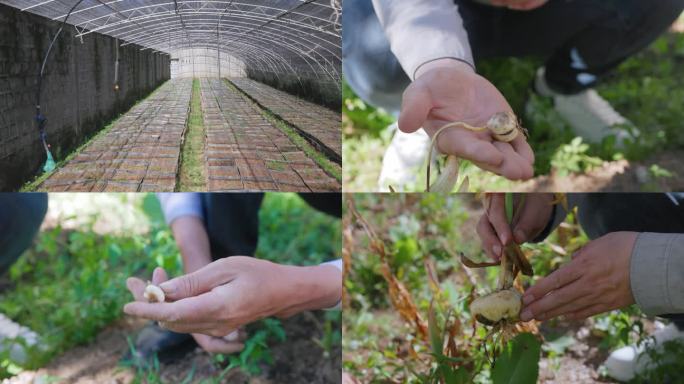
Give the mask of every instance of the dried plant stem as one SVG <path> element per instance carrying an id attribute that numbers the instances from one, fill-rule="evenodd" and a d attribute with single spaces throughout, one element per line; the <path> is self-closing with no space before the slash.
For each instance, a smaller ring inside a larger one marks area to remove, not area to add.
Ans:
<path id="1" fill-rule="evenodd" d="M 404 320 L 413 325 L 418 336 L 425 341 L 428 341 L 428 326 L 426 322 L 419 312 L 410 293 L 400 281 L 394 275 L 387 260 L 386 248 L 384 242 L 378 237 L 373 229 L 369 224 L 360 214 L 356 209 L 352 197 L 347 200 L 349 210 L 361 225 L 369 238 L 371 250 L 379 256 L 381 263 L 381 272 L 383 277 L 388 284 L 390 300 L 393 306 Z"/>

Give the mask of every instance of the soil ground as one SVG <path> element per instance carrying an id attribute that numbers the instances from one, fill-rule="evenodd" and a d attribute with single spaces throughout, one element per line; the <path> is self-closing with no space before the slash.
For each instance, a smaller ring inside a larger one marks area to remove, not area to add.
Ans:
<path id="1" fill-rule="evenodd" d="M 561 191 L 584 192 L 592 192 L 607 191 L 614 192 L 661 191 L 679 191 L 684 190 L 684 169 L 681 164 L 681 160 L 684 156 L 684 150 L 674 150 L 657 154 L 645 161 L 639 162 L 629 162 L 625 160 L 606 162 L 601 166 L 590 171 L 585 174 L 572 175 L 563 177 L 557 175 L 541 176 L 515 186 L 514 190 L 522 192 L 557 192 Z M 649 174 L 649 168 L 655 164 L 672 172 L 672 177 L 655 178 Z"/>
<path id="2" fill-rule="evenodd" d="M 262 375 L 251 377 L 236 369 L 227 374 L 222 383 L 266 384 L 285 383 L 307 383 L 318 384 L 339 383 L 341 379 L 341 347 L 337 346 L 332 350 L 329 358 L 325 358 L 323 349 L 313 340 L 322 336 L 321 324 L 322 313 L 305 312 L 282 322 L 288 338 L 284 343 L 270 345 L 274 364 L 262 366 Z M 120 358 L 128 349 L 126 336 L 134 337 L 135 333 L 145 325 L 145 321 L 126 317 L 103 331 L 92 343 L 72 349 L 52 361 L 49 365 L 36 371 L 26 371 L 10 379 L 4 380 L 3 384 L 56 383 L 72 383 L 76 384 L 105 383 L 117 384 L 133 382 L 136 373 L 131 369 L 119 366 L 118 362 Z M 160 364 L 160 378 L 166 383 L 178 383 L 183 381 L 194 366 L 195 372 L 192 383 L 220 375 L 220 369 L 213 364 L 209 355 L 198 348 L 182 360 L 169 364 Z"/>

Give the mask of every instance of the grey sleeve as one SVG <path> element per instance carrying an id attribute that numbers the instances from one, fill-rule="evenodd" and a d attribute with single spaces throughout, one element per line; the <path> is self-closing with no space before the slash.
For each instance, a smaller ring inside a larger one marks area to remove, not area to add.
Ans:
<path id="1" fill-rule="evenodd" d="M 633 295 L 637 305 L 648 315 L 680 314 L 684 312 L 684 234 L 639 233 L 632 252 L 630 266 L 630 282 Z"/>
<path id="2" fill-rule="evenodd" d="M 463 21 L 453 0 L 373 0 L 374 9 L 384 30 L 392 51 L 411 80 L 415 80 L 415 72 L 421 65 L 442 58 L 450 58 L 465 62 L 474 68 L 474 62 L 466 30 L 463 25 Z"/>

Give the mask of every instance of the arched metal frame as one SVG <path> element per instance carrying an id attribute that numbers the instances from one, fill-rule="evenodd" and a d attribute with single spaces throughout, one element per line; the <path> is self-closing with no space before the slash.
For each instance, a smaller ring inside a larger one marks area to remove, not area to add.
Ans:
<path id="1" fill-rule="evenodd" d="M 222 52 L 242 60 L 248 66 L 263 72 L 294 75 L 298 79 L 307 78 L 323 80 L 327 78 L 341 87 L 341 15 L 340 0 L 85 0 L 72 13 L 67 23 L 76 27 L 78 38 L 95 32 L 115 37 L 122 41 L 121 45 L 136 44 L 148 49 L 170 54 L 175 51 L 191 48 L 208 48 L 217 50 L 217 64 Z M 59 21 L 64 20 L 68 11 L 79 0 L 0 0 L 1 3 Z"/>

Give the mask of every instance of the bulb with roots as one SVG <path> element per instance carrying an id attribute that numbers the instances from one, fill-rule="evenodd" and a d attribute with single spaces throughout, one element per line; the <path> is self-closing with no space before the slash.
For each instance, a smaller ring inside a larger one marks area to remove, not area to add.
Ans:
<path id="1" fill-rule="evenodd" d="M 462 128 L 477 132 L 487 130 L 489 130 L 493 138 L 497 141 L 508 143 L 516 139 L 521 133 L 527 137 L 527 130 L 521 126 L 516 116 L 511 112 L 499 112 L 492 115 L 484 127 L 475 127 L 463 122 L 454 122 L 446 125 L 439 129 L 432 138 L 432 142 L 429 150 L 431 155 L 433 149 L 440 134 L 446 130 L 452 128 Z M 432 185 L 430 183 L 430 160 L 428 155 L 427 182 L 427 192 L 448 193 L 452 191 L 458 180 L 459 170 L 459 164 L 457 156 L 448 155 L 443 171 Z"/>
<path id="2" fill-rule="evenodd" d="M 479 322 L 485 325 L 492 326 L 502 321 L 517 322 L 519 318 L 519 314 L 522 306 L 522 301 L 520 293 L 513 288 L 494 292 L 476 299 L 470 304 L 470 311 L 473 317 Z"/>
<path id="3" fill-rule="evenodd" d="M 496 262 L 476 263 L 470 260 L 461 253 L 461 261 L 466 267 L 477 268 L 499 266 L 500 270 L 497 290 L 477 298 L 471 302 L 469 308 L 472 316 L 480 323 L 491 328 L 483 340 L 483 345 L 488 340 L 493 339 L 498 332 L 498 339 L 503 346 L 518 332 L 519 314 L 522 307 L 522 295 L 514 286 L 514 281 L 519 272 L 532 277 L 533 271 L 531 266 L 517 244 L 514 243 L 506 246 L 500 260 Z M 498 343 L 494 342 L 495 348 Z"/>

